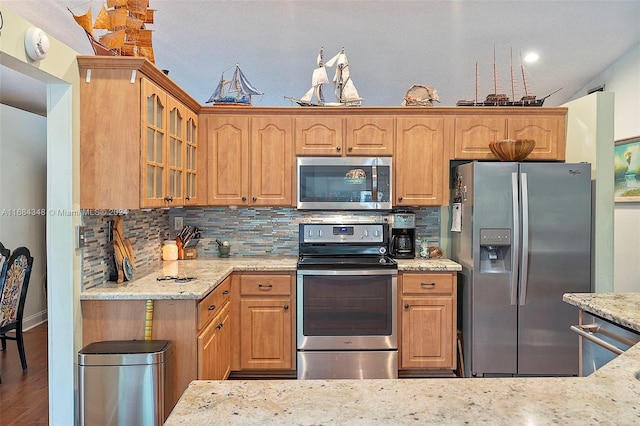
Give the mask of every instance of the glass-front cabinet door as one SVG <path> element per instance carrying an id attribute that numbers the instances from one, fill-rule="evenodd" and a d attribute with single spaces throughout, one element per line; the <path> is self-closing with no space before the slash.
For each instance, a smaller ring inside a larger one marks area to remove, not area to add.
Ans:
<path id="1" fill-rule="evenodd" d="M 185 108 L 170 97 L 168 99 L 169 111 L 168 116 L 169 126 L 169 130 L 167 152 L 167 191 L 165 199 L 168 203 L 175 205 L 182 205 L 184 202 L 184 170 L 185 166 L 184 157 L 184 153 L 186 148 L 185 135 L 185 130 L 186 120 L 184 116 Z"/>
<path id="2" fill-rule="evenodd" d="M 166 168 L 165 153 L 166 149 L 165 144 L 167 129 L 166 119 L 167 99 L 167 94 L 150 81 L 142 78 L 142 138 L 141 187 L 141 207 L 150 207 L 163 206 L 165 202 L 165 180 Z"/>
<path id="3" fill-rule="evenodd" d="M 185 146 L 186 150 L 185 167 L 184 171 L 185 175 L 185 204 L 197 204 L 199 201 L 197 196 L 198 192 L 197 169 L 198 169 L 198 147 L 197 132 L 198 130 L 197 115 L 187 110 L 186 123 Z"/>

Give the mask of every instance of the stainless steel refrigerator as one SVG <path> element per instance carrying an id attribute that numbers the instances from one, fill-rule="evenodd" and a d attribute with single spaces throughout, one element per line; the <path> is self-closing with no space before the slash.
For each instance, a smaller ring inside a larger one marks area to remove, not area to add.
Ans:
<path id="1" fill-rule="evenodd" d="M 591 292 L 591 169 L 589 164 L 547 163 L 474 162 L 455 167 L 452 230 L 452 258 L 463 266 L 459 281 L 460 290 L 459 325 L 462 329 L 464 362 L 467 376 L 538 375 L 579 375 L 578 337 L 569 328 L 577 319 L 576 309 L 561 300 L 565 292 Z"/>

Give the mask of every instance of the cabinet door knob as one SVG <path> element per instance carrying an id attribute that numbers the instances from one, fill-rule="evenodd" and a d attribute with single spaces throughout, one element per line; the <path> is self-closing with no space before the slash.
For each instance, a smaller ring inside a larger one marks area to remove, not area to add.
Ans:
<path id="1" fill-rule="evenodd" d="M 284 305 L 283 308 L 284 310 L 288 310 L 289 309 L 289 305 Z"/>
<path id="2" fill-rule="evenodd" d="M 224 290 L 222 294 L 225 295 L 229 294 L 229 290 Z"/>
<path id="3" fill-rule="evenodd" d="M 411 306 L 407 303 L 405 303 L 404 306 L 405 309 L 407 309 Z"/>
<path id="4" fill-rule="evenodd" d="M 219 323 L 219 324 L 215 327 L 219 330 L 223 328 L 223 323 Z"/>
<path id="5" fill-rule="evenodd" d="M 209 311 L 211 311 L 215 310 L 216 306 L 214 305 L 210 305 L 208 308 Z"/>
<path id="6" fill-rule="evenodd" d="M 341 147 L 336 147 L 337 152 L 341 152 Z"/>
<path id="7" fill-rule="evenodd" d="M 348 151 L 351 152 L 353 151 L 353 147 L 348 147 Z"/>
<path id="8" fill-rule="evenodd" d="M 399 197 L 398 200 L 399 202 L 403 201 L 403 197 Z"/>
<path id="9" fill-rule="evenodd" d="M 188 201 L 192 198 L 190 196 L 186 196 L 185 200 L 186 198 L 186 201 Z"/>
<path id="10" fill-rule="evenodd" d="M 168 202 L 172 202 L 173 201 L 173 197 L 169 196 L 165 197 L 164 200 Z"/>
<path id="11" fill-rule="evenodd" d="M 254 202 L 258 201 L 257 200 L 257 197 L 253 197 L 252 200 Z"/>
<path id="12" fill-rule="evenodd" d="M 247 198 L 244 196 L 242 196 L 241 200 L 244 202 L 246 202 Z"/>

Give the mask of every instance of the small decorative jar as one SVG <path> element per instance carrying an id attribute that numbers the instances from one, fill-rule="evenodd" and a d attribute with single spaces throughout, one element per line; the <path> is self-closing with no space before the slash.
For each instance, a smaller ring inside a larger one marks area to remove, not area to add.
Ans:
<path id="1" fill-rule="evenodd" d="M 419 249 L 419 253 L 420 257 L 424 258 L 428 258 L 429 256 L 429 247 L 428 242 L 426 238 L 422 238 L 422 240 Z"/>
<path id="2" fill-rule="evenodd" d="M 178 248 L 175 240 L 166 240 L 163 242 L 162 253 L 162 260 L 178 260 Z"/>

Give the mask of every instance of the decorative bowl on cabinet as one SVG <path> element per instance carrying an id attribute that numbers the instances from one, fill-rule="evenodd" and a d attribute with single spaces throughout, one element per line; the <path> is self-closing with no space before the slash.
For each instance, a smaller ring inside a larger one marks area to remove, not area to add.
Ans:
<path id="1" fill-rule="evenodd" d="M 501 161 L 522 161 L 532 152 L 535 147 L 535 140 L 529 139 L 505 139 L 492 142 L 488 145 L 493 154 Z"/>

